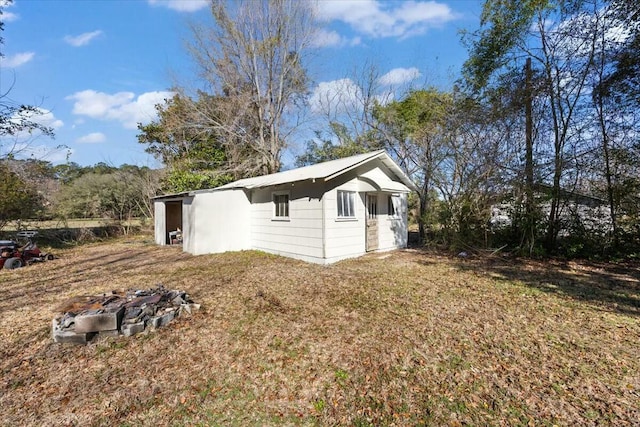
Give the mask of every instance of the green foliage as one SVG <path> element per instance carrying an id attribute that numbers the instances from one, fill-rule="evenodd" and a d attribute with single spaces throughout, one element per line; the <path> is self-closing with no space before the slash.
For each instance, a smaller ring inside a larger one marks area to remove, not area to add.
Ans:
<path id="1" fill-rule="evenodd" d="M 149 195 L 143 191 L 144 171 L 134 167 L 133 171 L 126 166 L 111 173 L 88 172 L 82 175 L 60 189 L 56 199 L 55 210 L 57 216 L 64 218 L 107 218 L 122 221 L 137 217 L 149 215 L 144 206 L 148 203 Z"/>
<path id="2" fill-rule="evenodd" d="M 199 94 L 200 98 L 195 101 L 177 93 L 173 98 L 162 104 L 156 105 L 158 120 L 145 125 L 139 125 L 138 142 L 147 145 L 145 150 L 168 166 L 178 162 L 190 159 L 210 163 L 201 167 L 218 167 L 224 160 L 224 152 L 221 148 L 218 137 L 212 129 L 204 127 L 198 117 L 200 111 L 215 111 L 215 99 L 204 94 Z M 211 120 L 217 120 L 212 116 Z"/>
<path id="3" fill-rule="evenodd" d="M 378 105 L 374 108 L 373 117 L 377 122 L 378 138 L 390 152 L 395 153 L 400 165 L 411 179 L 417 184 L 418 189 L 420 214 L 418 218 L 419 232 L 421 239 L 426 237 L 426 231 L 425 215 L 431 210 L 429 194 L 435 189 L 440 166 L 447 155 L 451 130 L 448 124 L 454 104 L 452 95 L 433 88 L 410 91 L 405 98 L 399 101 L 394 101 L 386 105 Z"/>
<path id="4" fill-rule="evenodd" d="M 406 133 L 408 137 L 414 137 L 422 134 L 426 132 L 434 131 L 445 122 L 452 105 L 452 97 L 449 93 L 442 92 L 434 88 L 425 89 L 412 91 L 403 99 L 399 101 L 394 101 L 384 106 L 378 106 L 375 111 L 377 120 L 378 119 L 384 123 L 393 124 L 394 119 L 401 129 Z"/>
<path id="5" fill-rule="evenodd" d="M 502 0 L 486 0 L 484 4 L 480 23 L 482 28 L 473 35 L 474 39 L 470 44 L 470 55 L 463 67 L 463 73 L 472 90 L 477 90 L 485 87 L 492 74 L 511 60 L 508 56 L 518 44 L 526 38 L 529 28 L 536 13 L 550 6 L 549 0 L 524 0 L 520 1 Z"/>
<path id="6" fill-rule="evenodd" d="M 227 157 L 219 135 L 209 127 L 201 125 L 200 115 L 205 111 L 215 114 L 217 98 L 201 93 L 196 101 L 177 94 L 165 105 L 157 105 L 158 120 L 147 125 L 139 125 L 138 142 L 147 145 L 146 151 L 152 154 L 167 166 L 168 172 L 162 184 L 163 190 L 170 192 L 178 192 L 213 187 L 229 181 L 231 177 L 222 170 L 226 167 Z M 208 119 L 216 121 L 215 117 Z"/>
<path id="7" fill-rule="evenodd" d="M 232 181 L 234 179 L 229 175 L 223 175 L 215 173 L 201 172 L 193 172 L 186 170 L 174 169 L 168 173 L 163 182 L 163 189 L 170 193 L 176 193 L 193 190 L 212 188 L 220 186 Z"/>
<path id="8" fill-rule="evenodd" d="M 344 143 L 335 144 L 331 141 L 327 140 L 322 140 L 318 141 L 307 141 L 306 150 L 304 154 L 296 158 L 296 166 L 300 167 L 351 156 L 369 151 L 367 147 L 354 141 L 348 141 Z M 316 134 L 320 140 L 319 131 Z"/>
<path id="9" fill-rule="evenodd" d="M 11 170 L 4 161 L 0 165 L 0 197 L 0 229 L 9 221 L 15 220 L 32 218 L 41 206 L 41 199 L 32 183 L 25 182 L 20 176 Z"/>

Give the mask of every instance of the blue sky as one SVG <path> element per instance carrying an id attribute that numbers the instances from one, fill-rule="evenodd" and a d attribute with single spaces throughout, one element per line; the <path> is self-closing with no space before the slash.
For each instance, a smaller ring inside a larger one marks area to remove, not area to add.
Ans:
<path id="1" fill-rule="evenodd" d="M 117 166 L 125 163 L 159 167 L 159 163 L 146 153 L 136 138 L 138 122 L 146 123 L 154 119 L 154 105 L 171 95 L 170 88 L 177 82 L 197 82 L 193 64 L 183 48 L 189 37 L 188 22 L 211 19 L 206 0 L 16 0 L 5 8 L 1 20 L 5 22 L 4 45 L 0 49 L 5 56 L 0 61 L 0 90 L 14 102 L 37 105 L 44 113 L 37 119 L 55 128 L 55 141 L 43 136 L 28 136 L 0 141 L 0 155 L 11 149 L 20 149 L 20 155 L 40 158 L 57 163 L 73 161 L 85 166 L 103 162 Z M 326 0 L 318 2 L 317 11 L 323 27 L 316 36 L 316 49 L 308 66 L 313 79 L 311 106 L 328 93 L 347 91 L 356 79 L 357 69 L 365 62 L 376 66 L 380 89 L 395 94 L 411 86 L 434 85 L 447 88 L 458 74 L 467 53 L 460 40 L 459 29 L 473 30 L 478 27 L 482 1 L 420 1 Z M 284 157 L 285 165 L 303 146 L 305 136 L 299 136 Z M 318 124 L 309 121 L 307 135 Z"/>

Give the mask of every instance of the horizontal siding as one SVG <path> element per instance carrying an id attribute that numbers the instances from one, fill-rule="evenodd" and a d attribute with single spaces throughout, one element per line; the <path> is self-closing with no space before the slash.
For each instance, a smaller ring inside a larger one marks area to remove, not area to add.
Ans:
<path id="1" fill-rule="evenodd" d="M 406 247 L 407 239 L 407 235 L 406 226 L 403 226 L 403 221 L 400 219 L 390 219 L 386 218 L 379 220 L 379 250 L 392 249 Z"/>
<path id="2" fill-rule="evenodd" d="M 272 187 L 254 190 L 252 194 L 251 231 L 252 247 L 259 250 L 290 256 L 296 255 L 300 258 L 323 259 L 322 236 L 322 215 L 321 184 L 298 184 L 294 187 L 288 186 Z M 274 207 L 272 200 L 273 192 L 287 191 L 289 195 L 289 216 L 288 220 L 273 219 Z"/>
<path id="3" fill-rule="evenodd" d="M 357 193 L 355 203 L 355 219 L 340 219 L 337 215 L 337 191 L 358 191 L 358 182 L 355 176 L 349 180 L 332 189 L 325 194 L 325 222 L 326 246 L 325 255 L 327 259 L 338 258 L 343 258 L 360 255 L 365 252 L 365 216 L 364 193 Z"/>
<path id="4" fill-rule="evenodd" d="M 383 214 L 379 216 L 379 250 L 386 250 L 405 247 L 407 246 L 407 195 L 403 194 L 399 196 L 399 200 L 400 204 L 399 208 L 398 217 L 391 217 L 388 215 L 389 211 L 388 200 L 388 193 L 378 200 L 382 207 Z"/>
<path id="5" fill-rule="evenodd" d="M 287 226 L 290 222 L 286 222 L 281 225 L 270 227 L 265 227 L 263 223 L 261 226 L 252 225 L 251 230 L 254 235 L 270 236 L 274 238 L 285 237 L 289 238 L 292 236 L 308 239 L 322 239 L 321 222 L 316 223 L 317 227 L 313 227 L 310 223 L 308 226 Z M 295 223 L 299 223 L 301 221 L 295 221 Z"/>

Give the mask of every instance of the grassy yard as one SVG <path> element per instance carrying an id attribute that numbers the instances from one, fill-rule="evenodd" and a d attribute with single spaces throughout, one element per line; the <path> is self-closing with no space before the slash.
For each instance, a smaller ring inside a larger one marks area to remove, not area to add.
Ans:
<path id="1" fill-rule="evenodd" d="M 458 260 L 414 250 L 372 255 L 326 267 L 254 252 L 192 257 L 173 247 L 158 248 L 141 237 L 63 250 L 60 260 L 12 271 L 0 271 L 0 425 L 68 426 L 110 425 L 261 425 L 638 425 L 640 418 L 640 267 L 505 260 Z M 71 296 L 101 294 L 115 289 L 148 288 L 158 284 L 186 291 L 204 307 L 191 317 L 181 317 L 167 327 L 128 338 L 102 338 L 86 346 L 55 345 L 50 338 L 50 323 L 60 305 Z"/>

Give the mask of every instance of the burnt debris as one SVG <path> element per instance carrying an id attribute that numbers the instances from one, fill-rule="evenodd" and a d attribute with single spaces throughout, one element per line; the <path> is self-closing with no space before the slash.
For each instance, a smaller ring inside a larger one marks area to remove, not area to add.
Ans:
<path id="1" fill-rule="evenodd" d="M 143 290 L 130 290 L 126 292 L 116 292 L 90 297 L 77 297 L 67 302 L 60 310 L 61 314 L 53 319 L 52 326 L 52 334 L 54 342 L 65 343 L 85 344 L 90 341 L 96 336 L 131 336 L 141 332 L 148 328 L 158 328 L 166 325 L 179 315 L 190 314 L 201 307 L 195 303 L 186 292 L 177 290 L 168 290 L 161 284 L 154 288 Z"/>

